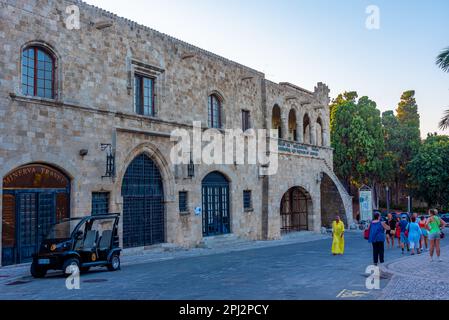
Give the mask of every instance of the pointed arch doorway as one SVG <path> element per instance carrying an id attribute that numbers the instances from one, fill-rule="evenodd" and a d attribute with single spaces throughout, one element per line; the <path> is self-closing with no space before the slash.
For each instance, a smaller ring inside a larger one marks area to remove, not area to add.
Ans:
<path id="1" fill-rule="evenodd" d="M 229 186 L 229 182 L 224 175 L 219 172 L 212 172 L 205 177 L 202 182 L 202 194 L 203 216 L 203 237 L 226 234 L 230 233 L 230 205 Z"/>

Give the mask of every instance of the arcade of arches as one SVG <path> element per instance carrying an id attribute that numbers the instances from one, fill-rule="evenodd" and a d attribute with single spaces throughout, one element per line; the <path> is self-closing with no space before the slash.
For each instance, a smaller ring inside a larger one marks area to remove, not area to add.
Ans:
<path id="1" fill-rule="evenodd" d="M 325 127 L 320 116 L 313 123 L 308 113 L 304 114 L 302 118 L 299 118 L 295 109 L 291 109 L 288 114 L 288 119 L 284 120 L 282 117 L 282 112 L 280 107 L 276 104 L 272 110 L 271 128 L 278 131 L 278 136 L 279 138 L 306 144 L 314 144 L 318 146 L 326 146 L 328 139 L 325 139 Z"/>

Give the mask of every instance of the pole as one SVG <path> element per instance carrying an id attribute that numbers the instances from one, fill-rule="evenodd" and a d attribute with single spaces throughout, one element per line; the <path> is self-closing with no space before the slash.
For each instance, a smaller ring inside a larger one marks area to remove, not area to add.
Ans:
<path id="1" fill-rule="evenodd" d="M 408 211 L 408 213 L 411 213 L 411 200 L 410 202 L 411 198 L 410 196 L 407 196 Z"/>
<path id="2" fill-rule="evenodd" d="M 389 188 L 387 185 L 386 190 L 386 194 L 387 210 L 387 214 L 391 213 L 390 212 L 390 197 Z"/>

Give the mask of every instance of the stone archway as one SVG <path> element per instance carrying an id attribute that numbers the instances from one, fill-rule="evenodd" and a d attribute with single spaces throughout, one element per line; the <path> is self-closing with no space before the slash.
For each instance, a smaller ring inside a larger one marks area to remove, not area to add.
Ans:
<path id="1" fill-rule="evenodd" d="M 341 220 L 344 222 L 346 227 L 348 227 L 348 222 L 346 214 L 345 206 L 340 193 L 337 187 L 334 182 L 325 172 L 322 173 L 323 177 L 321 183 L 320 191 L 321 195 L 321 217 L 322 227 L 330 228 L 332 227 L 332 223 L 337 215 L 340 216 Z"/>
<path id="2" fill-rule="evenodd" d="M 123 198 L 123 247 L 128 248 L 148 246 L 165 242 L 165 211 L 163 182 L 160 170 L 152 159 L 147 154 L 143 153 L 135 158 L 129 165 L 123 178 L 121 193 Z"/>
<path id="3" fill-rule="evenodd" d="M 221 172 L 215 171 L 208 174 L 202 181 L 202 195 L 203 217 L 203 237 L 227 234 L 231 232 L 230 205 L 230 197 L 229 193 L 230 189 L 228 180 Z"/>
<path id="4" fill-rule="evenodd" d="M 8 265 L 29 262 L 53 224 L 70 217 L 70 195 L 71 181 L 66 173 L 48 164 L 35 163 L 18 167 L 3 177 L 2 212 L 2 265 Z"/>
<path id="5" fill-rule="evenodd" d="M 281 233 L 295 232 L 300 231 L 307 231 L 311 229 L 309 222 L 309 219 L 312 214 L 312 199 L 309 193 L 303 187 L 293 187 L 285 193 L 281 201 L 280 211 L 281 219 Z"/>

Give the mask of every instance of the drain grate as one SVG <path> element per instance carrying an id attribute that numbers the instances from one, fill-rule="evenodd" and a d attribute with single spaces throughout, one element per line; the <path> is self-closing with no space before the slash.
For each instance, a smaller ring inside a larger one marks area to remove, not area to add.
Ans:
<path id="1" fill-rule="evenodd" d="M 85 280 L 82 282 L 87 283 L 99 283 L 106 282 L 109 280 L 103 279 L 88 279 L 90 280 Z"/>
<path id="2" fill-rule="evenodd" d="M 25 284 L 29 283 L 32 281 L 17 280 L 19 281 L 15 281 L 5 284 L 8 286 L 22 285 Z"/>

